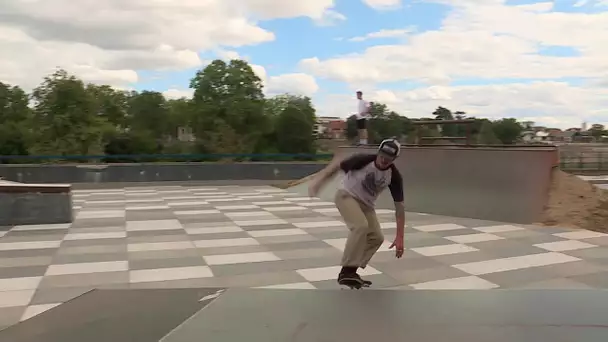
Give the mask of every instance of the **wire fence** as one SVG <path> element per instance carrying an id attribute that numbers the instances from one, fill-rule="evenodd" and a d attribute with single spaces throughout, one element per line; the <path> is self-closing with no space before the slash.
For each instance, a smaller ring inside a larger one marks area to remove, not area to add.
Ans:
<path id="1" fill-rule="evenodd" d="M 560 169 L 567 171 L 608 171 L 608 151 L 560 151 Z"/>

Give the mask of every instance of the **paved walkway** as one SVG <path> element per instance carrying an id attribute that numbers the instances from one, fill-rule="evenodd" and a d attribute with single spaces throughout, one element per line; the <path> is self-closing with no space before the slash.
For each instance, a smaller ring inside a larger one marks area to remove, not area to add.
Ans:
<path id="1" fill-rule="evenodd" d="M 268 186 L 183 187 L 183 186 L 74 191 L 76 218 L 73 224 L 7 227 L 0 230 L 0 327 L 12 324 L 49 309 L 94 288 L 154 288 L 215 286 L 224 287 L 260 287 L 314 289 L 337 289 L 336 278 L 339 268 L 338 264 L 347 233 L 333 204 Z M 406 254 L 398 261 L 388 247 L 395 233 L 393 212 L 379 209 L 379 215 L 387 241 L 362 275 L 374 282 L 373 288 L 395 289 L 592 288 L 608 288 L 608 235 L 593 232 L 510 225 L 500 223 L 411 213 L 407 214 Z"/>

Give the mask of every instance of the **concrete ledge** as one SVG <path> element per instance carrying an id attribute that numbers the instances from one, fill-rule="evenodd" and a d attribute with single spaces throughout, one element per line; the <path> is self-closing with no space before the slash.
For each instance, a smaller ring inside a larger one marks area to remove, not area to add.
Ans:
<path id="1" fill-rule="evenodd" d="M 0 225 L 4 226 L 46 224 L 69 223 L 73 221 L 71 190 L 70 184 L 26 184 L 2 181 L 0 184 Z"/>

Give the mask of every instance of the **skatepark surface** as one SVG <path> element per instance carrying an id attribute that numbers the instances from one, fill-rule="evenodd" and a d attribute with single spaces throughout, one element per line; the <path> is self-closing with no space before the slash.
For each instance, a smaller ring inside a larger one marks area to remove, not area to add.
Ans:
<path id="1" fill-rule="evenodd" d="M 406 212 L 405 255 L 399 260 L 388 247 L 395 234 L 395 216 L 389 205 L 377 211 L 386 241 L 361 276 L 374 282 L 371 288 L 359 290 L 341 290 L 336 281 L 340 257 L 348 232 L 331 200 L 301 195 L 302 187 L 282 189 L 267 185 L 178 185 L 135 186 L 73 190 L 74 222 L 66 224 L 0 227 L 0 330 L 0 342 L 144 341 L 342 341 L 397 340 L 420 341 L 574 341 L 607 341 L 608 317 L 604 314 L 608 303 L 608 233 L 416 212 Z"/>

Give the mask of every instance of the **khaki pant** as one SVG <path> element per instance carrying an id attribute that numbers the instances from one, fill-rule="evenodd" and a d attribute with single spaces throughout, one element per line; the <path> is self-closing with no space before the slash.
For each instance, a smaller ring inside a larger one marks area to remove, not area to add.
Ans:
<path id="1" fill-rule="evenodd" d="M 337 190 L 334 201 L 350 232 L 348 237 L 340 266 L 365 268 L 372 257 L 380 247 L 384 241 L 384 237 L 374 209 L 367 206 L 357 200 L 344 190 Z"/>

